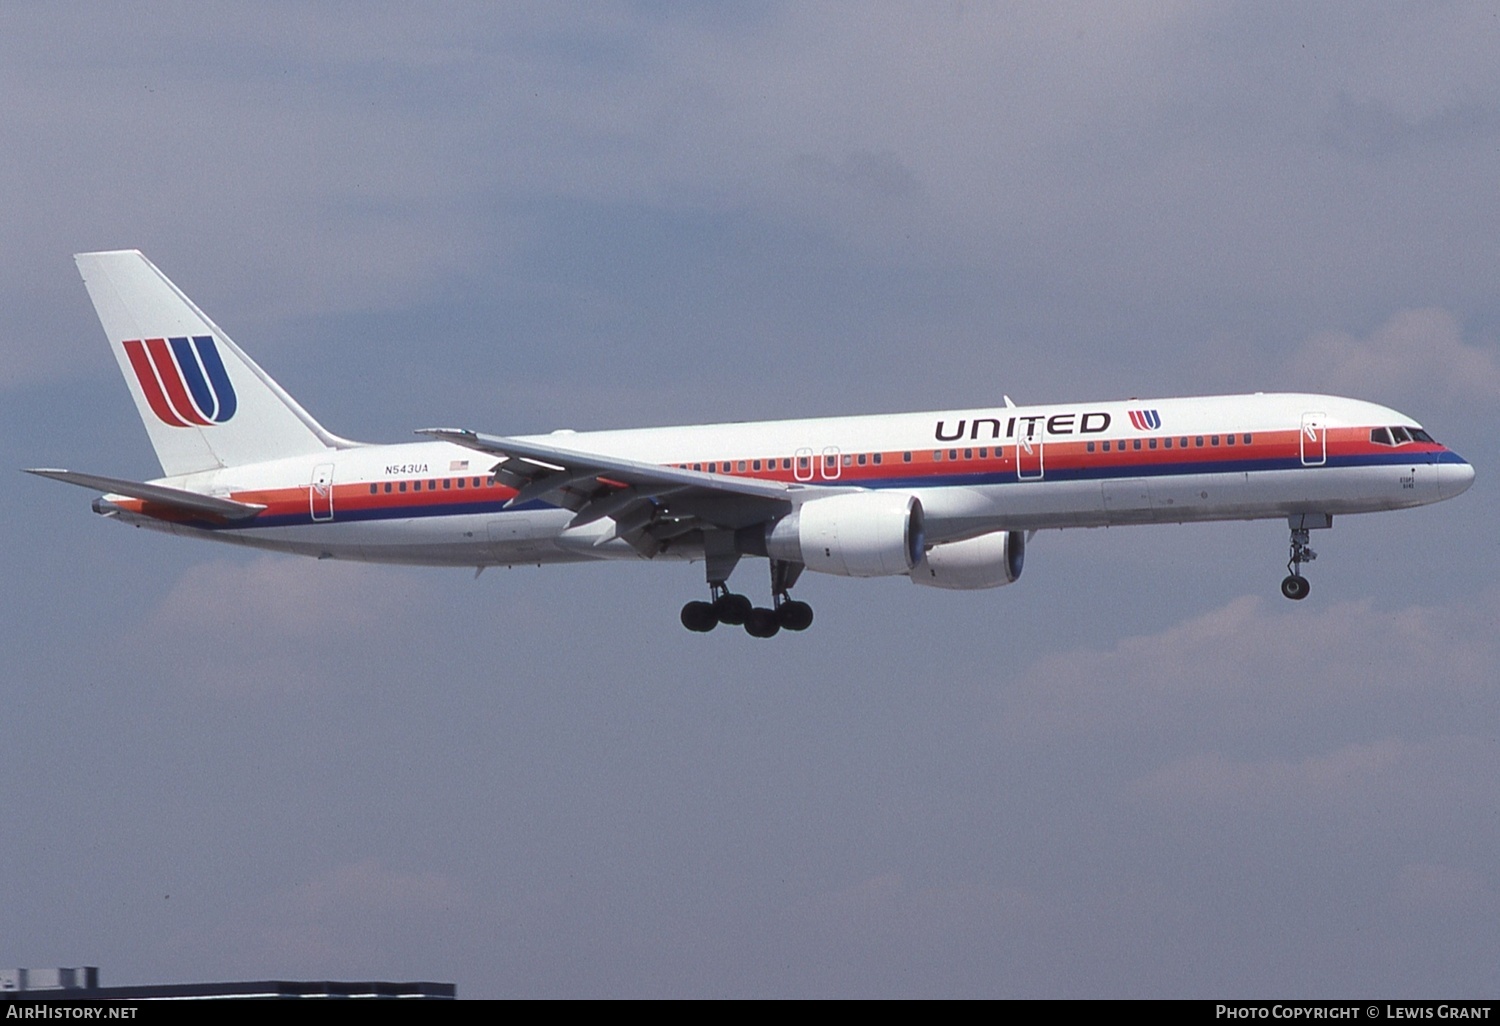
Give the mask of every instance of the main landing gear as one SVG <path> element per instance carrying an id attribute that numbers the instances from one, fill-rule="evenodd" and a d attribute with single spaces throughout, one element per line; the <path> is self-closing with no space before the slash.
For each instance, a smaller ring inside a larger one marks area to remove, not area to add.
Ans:
<path id="1" fill-rule="evenodd" d="M 1315 551 L 1309 546 L 1309 530 L 1315 528 L 1328 528 L 1332 526 L 1332 516 L 1327 514 L 1312 515 L 1297 515 L 1289 518 L 1291 535 L 1290 544 L 1290 557 L 1287 566 L 1289 573 L 1281 582 L 1281 592 L 1286 598 L 1299 601 L 1307 597 L 1310 591 L 1310 584 L 1301 572 L 1301 563 L 1314 561 L 1317 557 Z"/>
<path id="2" fill-rule="evenodd" d="M 813 610 L 807 603 L 792 599 L 788 591 L 802 571 L 802 564 L 772 559 L 771 568 L 773 604 L 771 608 L 754 607 L 750 598 L 730 592 L 724 579 L 709 581 L 711 601 L 690 601 L 681 608 L 681 623 L 692 632 L 709 632 L 721 623 L 733 626 L 742 626 L 751 637 L 765 638 L 772 637 L 784 628 L 790 631 L 803 631 L 813 622 Z"/>

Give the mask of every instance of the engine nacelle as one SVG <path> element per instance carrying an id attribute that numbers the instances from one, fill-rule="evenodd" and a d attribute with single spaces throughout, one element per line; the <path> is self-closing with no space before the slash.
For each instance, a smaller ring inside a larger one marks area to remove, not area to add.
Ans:
<path id="1" fill-rule="evenodd" d="M 1017 531 L 1000 531 L 965 540 L 937 545 L 925 553 L 924 557 L 908 574 L 914 583 L 923 586 L 956 590 L 975 590 L 999 587 L 1015 582 L 1022 573 L 1025 548 L 1024 533 Z"/>
<path id="2" fill-rule="evenodd" d="M 803 563 L 809 570 L 849 577 L 873 577 L 906 574 L 921 562 L 925 546 L 924 517 L 920 501 L 914 495 L 885 492 L 863 492 L 810 500 L 766 529 L 766 547 L 769 557 Z"/>

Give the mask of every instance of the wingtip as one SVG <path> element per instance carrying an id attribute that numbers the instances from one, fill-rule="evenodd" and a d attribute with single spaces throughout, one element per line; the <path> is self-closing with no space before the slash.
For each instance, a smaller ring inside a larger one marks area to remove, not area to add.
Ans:
<path id="1" fill-rule="evenodd" d="M 116 249 L 112 250 L 90 251 L 73 254 L 75 261 L 91 258 L 98 258 L 122 255 L 144 257 L 142 251 L 138 249 Z"/>

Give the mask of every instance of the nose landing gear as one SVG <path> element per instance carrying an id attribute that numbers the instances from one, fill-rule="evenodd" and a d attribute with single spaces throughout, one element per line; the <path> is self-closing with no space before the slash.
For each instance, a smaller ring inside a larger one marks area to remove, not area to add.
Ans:
<path id="1" fill-rule="evenodd" d="M 1281 585 L 1281 591 L 1286 598 L 1299 601 L 1307 596 L 1310 592 L 1310 583 L 1299 574 L 1293 573 L 1284 578 Z"/>
<path id="2" fill-rule="evenodd" d="M 1301 572 L 1301 564 L 1317 559 L 1317 553 L 1309 546 L 1309 530 L 1316 528 L 1328 528 L 1332 526 L 1332 516 L 1328 514 L 1306 514 L 1289 517 L 1290 533 L 1290 556 L 1287 566 L 1289 572 L 1281 584 L 1281 592 L 1288 599 L 1299 601 L 1307 597 L 1310 592 L 1310 584 Z"/>

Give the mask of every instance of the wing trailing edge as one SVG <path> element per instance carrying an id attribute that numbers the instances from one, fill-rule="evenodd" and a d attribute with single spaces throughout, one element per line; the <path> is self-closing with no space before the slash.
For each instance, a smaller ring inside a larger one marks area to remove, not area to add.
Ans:
<path id="1" fill-rule="evenodd" d="M 672 540 L 693 531 L 730 532 L 770 522 L 790 512 L 803 498 L 805 489 L 795 484 L 689 470 L 573 450 L 537 441 L 481 434 L 465 429 L 435 428 L 418 431 L 498 458 L 491 477 L 517 491 L 513 505 L 541 499 L 575 512 L 571 527 L 581 527 L 607 517 L 615 523 L 595 544 L 622 538 L 646 556 L 654 555 Z"/>

